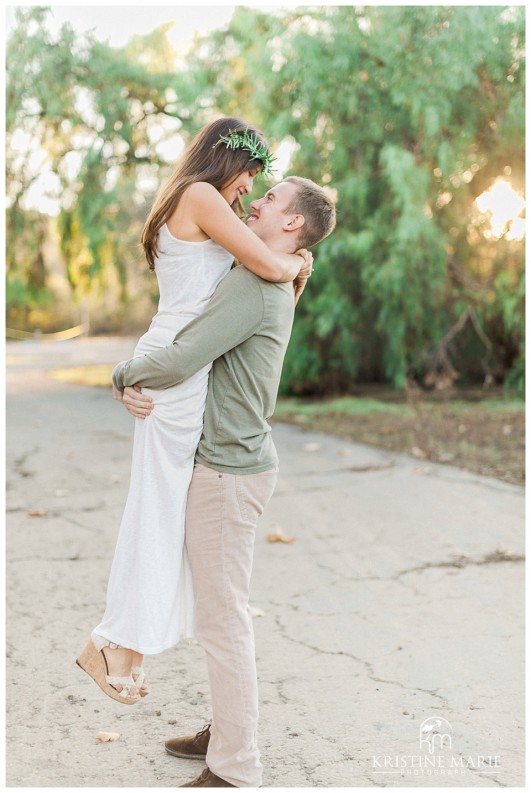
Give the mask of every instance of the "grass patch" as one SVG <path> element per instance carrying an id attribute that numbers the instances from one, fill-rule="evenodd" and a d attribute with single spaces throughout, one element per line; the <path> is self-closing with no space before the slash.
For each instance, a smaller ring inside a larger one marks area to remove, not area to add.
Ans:
<path id="1" fill-rule="evenodd" d="M 414 410 L 408 404 L 395 404 L 369 398 L 344 397 L 328 401 L 314 401 L 310 402 L 292 398 L 282 398 L 278 400 L 275 412 L 275 418 L 280 418 L 299 415 L 309 417 L 336 413 L 354 416 L 381 413 L 403 416 L 409 416 L 414 415 Z"/>
<path id="2" fill-rule="evenodd" d="M 95 364 L 61 369 L 49 370 L 48 374 L 54 378 L 63 382 L 86 386 L 112 388 L 112 380 L 111 375 L 115 364 Z"/>
<path id="3" fill-rule="evenodd" d="M 521 485 L 525 478 L 525 404 L 519 400 L 498 398 L 465 400 L 420 400 L 410 404 L 397 402 L 397 394 L 390 394 L 390 400 L 359 397 L 351 397 L 319 402 L 292 398 L 279 400 L 274 419 L 296 424 L 305 430 L 321 432 L 396 452 L 410 454 L 422 460 L 452 465 L 471 471 Z"/>

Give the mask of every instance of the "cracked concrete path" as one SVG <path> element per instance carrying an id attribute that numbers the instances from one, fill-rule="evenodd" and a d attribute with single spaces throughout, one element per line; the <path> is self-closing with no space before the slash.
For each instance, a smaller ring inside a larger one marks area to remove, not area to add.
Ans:
<path id="1" fill-rule="evenodd" d="M 523 608 L 524 490 L 494 480 L 275 423 L 274 436 L 282 462 L 279 486 L 257 530 L 252 596 L 261 704 L 260 739 L 266 787 L 516 787 L 524 785 L 524 673 Z M 210 715 L 204 652 L 191 642 L 146 660 L 152 694 L 131 709 L 110 701 L 73 663 L 103 611 L 107 578 L 128 483 L 133 421 L 106 390 L 61 383 L 49 375 L 49 370 L 82 364 L 112 363 L 130 356 L 133 342 L 127 339 L 91 339 L 59 343 L 8 343 L 7 596 L 7 786 L 20 787 L 174 787 L 199 773 L 202 762 L 179 760 L 164 753 L 163 740 L 200 729 Z M 120 741 L 101 744 L 95 739 L 99 730 L 120 732 Z M 280 530 L 292 543 L 268 543 L 265 537 Z"/>

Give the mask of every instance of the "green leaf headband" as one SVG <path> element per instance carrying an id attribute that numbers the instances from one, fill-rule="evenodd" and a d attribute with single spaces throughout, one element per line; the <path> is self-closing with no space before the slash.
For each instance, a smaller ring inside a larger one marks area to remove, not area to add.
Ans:
<path id="1" fill-rule="evenodd" d="M 273 175 L 272 163 L 277 159 L 273 155 L 269 153 L 267 147 L 253 134 L 249 134 L 248 129 L 246 129 L 243 134 L 231 131 L 227 136 L 221 136 L 218 142 L 213 146 L 215 147 L 221 142 L 225 143 L 226 147 L 233 150 L 239 148 L 249 152 L 252 159 L 256 159 L 261 161 L 263 165 L 261 172 L 262 176 L 269 177 Z"/>

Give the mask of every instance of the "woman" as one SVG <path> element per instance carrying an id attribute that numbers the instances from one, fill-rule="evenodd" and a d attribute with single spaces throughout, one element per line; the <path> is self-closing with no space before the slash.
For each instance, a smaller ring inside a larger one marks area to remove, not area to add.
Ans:
<path id="1" fill-rule="evenodd" d="M 130 487 L 109 580 L 106 613 L 77 662 L 110 697 L 127 705 L 136 702 L 148 692 L 142 667 L 143 655 L 158 653 L 194 633 L 193 587 L 184 542 L 184 525 L 187 489 L 192 475 L 194 455 L 201 433 L 210 364 L 180 385 L 161 391 L 143 390 L 152 397 L 154 410 L 145 421 L 136 421 Z M 143 230 L 142 242 L 150 268 L 156 271 L 160 292 L 159 308 L 147 332 L 139 341 L 134 356 L 143 355 L 172 343 L 174 336 L 204 309 L 221 279 L 228 273 L 235 257 L 260 277 L 271 281 L 284 282 L 309 275 L 312 255 L 303 250 L 294 254 L 273 254 L 261 240 L 240 221 L 244 213 L 240 196 L 250 193 L 258 172 L 269 173 L 272 158 L 261 132 L 237 118 L 221 118 L 201 129 L 154 203 Z"/>

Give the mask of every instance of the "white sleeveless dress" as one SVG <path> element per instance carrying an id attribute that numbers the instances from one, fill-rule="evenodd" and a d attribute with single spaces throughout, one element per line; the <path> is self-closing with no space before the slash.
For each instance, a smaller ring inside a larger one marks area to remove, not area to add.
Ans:
<path id="1" fill-rule="evenodd" d="M 194 456 L 201 435 L 210 364 L 181 384 L 164 390 L 141 389 L 153 398 L 155 408 L 148 418 L 135 420 L 135 429 L 130 487 L 117 542 L 107 592 L 107 605 L 103 619 L 93 632 L 115 643 L 144 654 L 158 653 L 174 645 L 181 639 L 194 636 L 194 595 L 191 574 L 184 544 L 186 497 L 193 470 Z M 212 240 L 193 242 L 177 240 L 164 224 L 159 233 L 159 253 L 154 264 L 160 291 L 158 311 L 148 330 L 140 339 L 135 349 L 134 357 L 147 354 L 172 343 L 175 335 L 204 310 L 222 278 L 229 272 L 234 257 Z"/>

